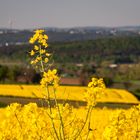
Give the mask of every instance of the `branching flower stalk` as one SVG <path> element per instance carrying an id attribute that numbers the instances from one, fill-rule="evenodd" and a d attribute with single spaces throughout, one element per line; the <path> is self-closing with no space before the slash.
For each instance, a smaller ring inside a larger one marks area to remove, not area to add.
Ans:
<path id="1" fill-rule="evenodd" d="M 46 87 L 47 91 L 48 95 L 47 93 L 48 97 L 47 99 L 50 112 L 50 114 L 49 114 L 52 124 L 54 131 L 58 140 L 59 140 L 58 131 L 57 133 L 56 127 L 54 122 L 54 118 L 52 116 L 53 112 L 52 111 L 51 101 L 50 97 L 50 93 L 48 85 Z"/>
<path id="2" fill-rule="evenodd" d="M 48 76 L 47 78 L 49 78 L 50 74 L 51 74 L 51 70 L 48 70 L 48 74 L 46 71 L 47 71 L 45 68 L 45 64 L 46 66 L 48 62 L 48 58 L 50 55 L 50 53 L 46 53 L 46 49 L 48 46 L 47 42 L 48 36 L 44 34 L 44 30 L 36 30 L 34 36 L 30 38 L 29 42 L 32 44 L 36 44 L 38 45 L 34 45 L 34 50 L 33 50 L 30 52 L 31 56 L 35 56 L 33 60 L 31 62 L 32 65 L 35 65 L 39 67 L 40 72 L 41 72 L 43 77 L 41 81 L 41 85 L 44 89 L 45 87 L 47 91 L 47 97 L 49 97 L 45 100 L 47 100 L 50 111 L 49 117 L 50 117 L 54 131 L 57 139 L 59 140 L 59 136 L 55 126 L 54 119 L 52 116 L 53 112 L 52 111 L 51 101 L 50 96 L 49 85 L 51 85 L 53 81 L 52 80 L 54 79 L 47 80 L 45 76 L 47 75 Z M 56 71 L 54 70 L 52 71 L 55 75 L 56 73 Z M 36 57 L 35 55 L 36 53 Z M 40 66 L 39 64 L 40 62 Z"/>
<path id="3" fill-rule="evenodd" d="M 91 117 L 93 109 L 95 106 L 97 102 L 97 100 L 101 95 L 102 94 L 103 94 L 105 87 L 105 85 L 102 78 L 98 79 L 99 78 L 92 78 L 91 82 L 89 82 L 88 87 L 85 93 L 85 98 L 87 102 L 87 106 L 88 110 L 87 113 L 86 118 L 83 125 L 81 129 L 77 134 L 75 137 L 75 140 L 80 136 L 88 120 L 89 120 L 88 126 L 88 130 L 87 139 L 91 128 L 90 127 Z"/>
<path id="4" fill-rule="evenodd" d="M 48 46 L 46 42 L 48 38 L 46 35 L 43 35 L 44 31 L 42 30 L 37 30 L 36 32 L 35 30 L 35 35 L 31 38 L 29 42 L 32 44 L 35 43 L 39 44 L 37 45 L 39 46 L 35 45 L 34 48 L 35 50 L 33 50 L 29 53 L 31 53 L 31 56 L 35 55 L 35 53 L 40 52 L 39 53 L 36 58 L 36 59 L 31 61 L 31 64 L 35 64 L 39 62 L 40 62 L 40 67 L 41 65 L 40 72 L 43 73 L 43 77 L 41 81 L 41 86 L 45 87 L 47 90 L 47 96 L 48 104 L 50 111 L 50 116 L 52 116 L 53 112 L 52 111 L 51 101 L 49 87 L 51 85 L 53 86 L 54 96 L 55 103 L 59 114 L 59 117 L 61 125 L 60 124 L 62 131 L 62 135 L 60 131 L 59 134 L 60 132 L 60 139 L 65 139 L 64 132 L 64 126 L 60 110 L 59 106 L 57 102 L 56 95 L 55 90 L 56 92 L 56 88 L 58 85 L 59 79 L 56 74 L 57 73 L 57 69 L 56 71 L 55 69 L 51 71 L 52 70 L 48 70 L 48 72 L 45 72 L 45 69 L 44 62 L 47 63 L 48 62 L 48 58 L 45 57 L 50 55 L 48 52 L 47 54 L 45 49 L 42 49 L 42 45 L 44 48 L 48 48 L 46 47 Z M 51 117 L 52 124 L 56 135 L 57 139 L 59 139 L 59 137 L 55 127 L 54 121 L 55 120 Z M 44 58 L 42 54 L 46 53 L 46 55 Z M 36 52 L 34 51 L 36 50 Z M 44 59 L 44 61 L 42 60 Z"/>
<path id="5" fill-rule="evenodd" d="M 92 78 L 92 80 L 88 85 L 88 86 L 87 90 L 85 94 L 85 98 L 87 102 L 87 113 L 85 119 L 81 120 L 78 124 L 75 119 L 70 119 L 67 123 L 63 120 L 67 120 L 69 117 L 70 113 L 67 114 L 67 111 L 69 112 L 69 111 L 64 109 L 65 108 L 69 107 L 69 105 L 60 105 L 57 98 L 56 94 L 57 88 L 58 88 L 60 79 L 57 74 L 57 70 L 49 68 L 48 64 L 50 55 L 52 55 L 51 54 L 47 52 L 48 43 L 47 45 L 48 36 L 44 34 L 44 30 L 36 30 L 34 35 L 30 38 L 29 42 L 34 45 L 33 51 L 32 49 L 30 53 L 30 54 L 33 58 L 31 62 L 32 65 L 39 69 L 40 73 L 42 74 L 42 78 L 40 82 L 42 88 L 46 89 L 47 93 L 45 97 L 48 104 L 49 110 L 49 111 L 48 115 L 51 121 L 55 136 L 52 133 L 54 139 L 61 140 L 73 140 L 82 139 L 82 135 L 81 134 L 86 130 L 84 130 L 88 121 L 88 129 L 86 135 L 84 139 L 88 140 L 89 134 L 91 130 L 90 126 L 92 111 L 94 107 L 96 104 L 96 99 L 98 98 L 99 94 L 101 94 L 105 88 L 105 87 L 104 83 L 102 79 Z M 67 131 L 68 123 L 70 125 L 68 126 L 73 125 L 72 135 L 71 137 Z M 53 97 L 55 104 L 55 108 L 53 108 L 51 101 L 52 96 Z M 59 130 L 57 125 L 55 122 L 59 119 Z M 77 130 L 75 130 L 77 125 L 80 125 L 80 128 L 77 128 Z M 51 87 L 53 90 L 52 92 L 50 89 Z M 58 115 L 58 119 L 57 118 Z"/>
<path id="6" fill-rule="evenodd" d="M 53 89 L 54 97 L 55 103 L 58 110 L 60 122 L 61 123 L 60 128 L 60 135 L 61 133 L 61 129 L 62 131 L 63 137 L 61 136 L 62 139 L 65 140 L 64 127 L 63 119 L 61 114 L 59 105 L 57 101 L 56 93 L 56 89 Z"/>
<path id="7" fill-rule="evenodd" d="M 92 112 L 92 106 L 89 106 L 88 109 L 84 123 L 80 130 L 79 130 L 75 136 L 74 140 L 76 140 L 80 135 L 81 137 L 81 134 L 86 125 L 87 122 L 89 117 L 89 114 L 92 114 L 89 112 Z"/>

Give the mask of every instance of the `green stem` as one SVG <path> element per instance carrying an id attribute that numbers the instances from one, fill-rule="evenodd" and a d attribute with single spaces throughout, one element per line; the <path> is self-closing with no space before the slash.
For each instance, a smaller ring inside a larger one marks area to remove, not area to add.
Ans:
<path id="1" fill-rule="evenodd" d="M 45 72 L 43 63 L 41 51 L 41 45 L 39 45 L 40 50 L 39 51 L 39 55 L 41 59 L 40 64 L 41 64 L 41 68 L 42 68 L 41 72 Z"/>
<path id="2" fill-rule="evenodd" d="M 52 109 L 51 104 L 50 93 L 48 85 L 46 86 L 47 90 L 47 94 L 48 92 L 47 96 L 48 100 L 47 98 L 48 102 L 48 105 L 50 110 L 50 114 L 52 114 Z"/>
<path id="3" fill-rule="evenodd" d="M 65 140 L 64 127 L 63 119 L 61 114 L 59 106 L 57 101 L 56 94 L 55 92 L 57 91 L 53 88 L 54 94 L 55 103 L 57 107 L 59 115 L 59 117 L 61 125 L 63 137 L 64 138 L 61 138 Z M 61 135 L 61 132 L 60 133 Z"/>
<path id="4" fill-rule="evenodd" d="M 74 139 L 75 140 L 79 137 L 83 130 L 86 124 L 86 123 L 88 120 L 89 115 L 91 110 L 92 110 L 92 106 L 89 106 L 86 117 L 85 121 L 80 131 L 79 130 Z"/>
<path id="5" fill-rule="evenodd" d="M 93 108 L 92 106 L 90 113 L 89 111 L 89 116 L 88 129 L 88 133 L 86 139 L 87 140 L 88 140 L 88 137 L 91 130 L 91 117 Z"/>
<path id="6" fill-rule="evenodd" d="M 52 116 L 52 110 L 50 98 L 50 93 L 49 88 L 50 87 L 46 86 L 47 87 L 47 91 L 48 95 L 47 93 L 48 97 L 48 103 L 50 111 L 50 115 L 51 114 L 50 116 Z M 51 121 L 53 126 L 54 131 L 58 140 L 59 140 L 59 137 L 55 127 L 54 121 L 55 120 L 51 117 Z"/>

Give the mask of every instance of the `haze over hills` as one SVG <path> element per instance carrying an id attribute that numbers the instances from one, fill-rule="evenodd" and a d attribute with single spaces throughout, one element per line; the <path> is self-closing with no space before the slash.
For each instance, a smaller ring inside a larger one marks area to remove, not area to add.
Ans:
<path id="1" fill-rule="evenodd" d="M 43 30 L 44 28 L 49 37 L 49 41 L 52 42 L 59 42 L 76 41 L 93 40 L 99 38 L 107 37 L 122 36 L 136 36 L 140 35 L 140 26 L 132 26 L 114 27 L 101 27 L 96 26 L 92 27 L 78 27 L 66 28 L 48 27 L 42 28 Z M 1 28 L 0 31 L 0 46 L 11 45 L 16 44 L 14 45 L 27 44 L 29 39 L 29 38 L 32 34 L 34 29 L 24 29 L 26 30 L 13 29 Z"/>

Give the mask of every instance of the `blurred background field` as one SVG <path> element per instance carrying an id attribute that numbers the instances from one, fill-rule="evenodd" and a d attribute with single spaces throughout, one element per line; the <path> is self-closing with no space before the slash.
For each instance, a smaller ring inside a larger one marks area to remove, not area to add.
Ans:
<path id="1" fill-rule="evenodd" d="M 30 102 L 34 102 L 38 103 L 39 106 L 41 106 L 41 100 L 39 99 L 42 99 L 43 103 L 45 103 L 46 95 L 46 90 L 41 88 L 39 85 L 0 85 L 0 98 L 1 106 L 5 104 L 5 106 L 13 102 L 17 102 L 19 103 L 26 104 Z M 103 107 L 104 106 L 111 108 L 117 108 L 118 105 L 118 108 L 127 108 L 133 105 L 135 105 L 139 104 L 139 100 L 131 93 L 125 90 L 121 89 L 113 89 L 109 88 L 104 91 L 104 94 L 100 95 L 101 97 L 96 101 L 98 102 L 97 106 Z M 86 106 L 85 97 L 85 95 L 86 87 L 78 86 L 60 86 L 57 91 L 56 93 L 58 101 L 61 103 L 68 102 L 72 105 L 76 107 Z M 51 94 L 52 103 L 52 105 L 54 101 L 53 94 Z M 50 92 L 53 93 L 53 90 L 51 86 L 50 88 Z M 114 107 L 113 105 L 114 103 Z"/>

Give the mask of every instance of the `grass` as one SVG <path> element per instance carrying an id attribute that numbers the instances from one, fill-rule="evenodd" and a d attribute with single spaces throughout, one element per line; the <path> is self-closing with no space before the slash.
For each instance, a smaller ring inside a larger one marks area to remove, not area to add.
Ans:
<path id="1" fill-rule="evenodd" d="M 8 104 L 0 102 L 0 108 L 6 107 Z"/>

